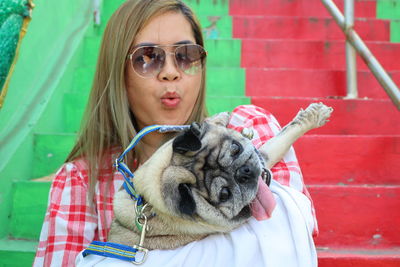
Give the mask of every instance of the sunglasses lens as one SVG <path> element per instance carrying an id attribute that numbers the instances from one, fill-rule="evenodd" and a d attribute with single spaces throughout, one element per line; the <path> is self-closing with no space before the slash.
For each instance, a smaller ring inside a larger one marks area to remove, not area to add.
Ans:
<path id="1" fill-rule="evenodd" d="M 198 73 L 200 69 L 201 70 L 206 54 L 205 50 L 199 45 L 184 45 L 179 47 L 175 50 L 175 52 L 176 62 L 179 68 L 185 73 L 191 75 Z"/>
<path id="2" fill-rule="evenodd" d="M 166 54 L 162 48 L 150 46 L 145 47 L 141 47 L 136 50 L 132 56 L 132 65 L 134 70 L 140 75 L 146 77 L 151 77 L 157 75 L 160 71 L 164 63 Z"/>

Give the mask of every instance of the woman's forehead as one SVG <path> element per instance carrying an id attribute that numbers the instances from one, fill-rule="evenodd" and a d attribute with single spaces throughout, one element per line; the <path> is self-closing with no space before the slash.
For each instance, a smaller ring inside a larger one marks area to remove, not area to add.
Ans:
<path id="1" fill-rule="evenodd" d="M 176 44 L 184 41 L 189 42 L 195 43 L 195 39 L 193 35 L 193 31 L 191 26 L 188 20 L 179 12 L 168 12 L 156 16 L 149 21 L 145 26 L 137 35 L 134 41 L 134 46 L 137 46 L 138 44 L 147 43 L 159 45 L 167 45 Z"/>

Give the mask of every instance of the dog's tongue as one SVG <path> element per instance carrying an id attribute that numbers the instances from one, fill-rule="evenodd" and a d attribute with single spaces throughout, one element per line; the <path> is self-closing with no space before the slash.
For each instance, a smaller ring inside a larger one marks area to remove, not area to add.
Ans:
<path id="1" fill-rule="evenodd" d="M 256 197 L 253 201 L 251 205 L 251 209 L 253 217 L 260 221 L 265 220 L 270 218 L 275 207 L 276 203 L 272 193 L 268 186 L 265 184 L 261 177 L 259 177 L 258 182 L 258 191 Z"/>

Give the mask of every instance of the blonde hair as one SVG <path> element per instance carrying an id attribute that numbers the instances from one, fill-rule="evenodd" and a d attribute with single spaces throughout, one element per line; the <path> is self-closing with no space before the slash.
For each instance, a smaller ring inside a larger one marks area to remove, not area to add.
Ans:
<path id="1" fill-rule="evenodd" d="M 94 79 L 91 92 L 78 139 L 75 145 L 67 158 L 67 162 L 83 156 L 89 167 L 89 199 L 91 203 L 97 178 L 102 168 L 111 168 L 113 162 L 104 155 L 113 148 L 121 149 L 127 147 L 130 141 L 136 133 L 134 125 L 134 116 L 130 110 L 127 95 L 124 74 L 125 74 L 126 58 L 130 51 L 135 37 L 140 31 L 153 17 L 166 12 L 179 12 L 184 15 L 190 24 L 197 44 L 204 46 L 203 38 L 199 22 L 193 13 L 185 4 L 178 0 L 128 0 L 118 8 L 111 17 L 104 32 Z M 205 104 L 205 63 L 202 69 L 202 80 L 199 94 L 191 114 L 187 122 L 202 121 L 207 115 Z M 130 155 L 127 160 L 132 160 L 135 155 Z"/>

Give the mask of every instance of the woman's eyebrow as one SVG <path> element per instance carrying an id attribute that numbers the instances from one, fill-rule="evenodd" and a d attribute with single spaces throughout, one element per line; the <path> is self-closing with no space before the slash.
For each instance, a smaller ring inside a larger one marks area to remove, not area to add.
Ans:
<path id="1" fill-rule="evenodd" d="M 193 42 L 189 40 L 182 40 L 184 41 L 180 41 L 174 44 L 175 45 L 189 44 L 193 44 Z"/>
<path id="2" fill-rule="evenodd" d="M 159 46 L 159 44 L 148 42 L 142 42 L 144 43 L 140 43 L 134 46 L 133 48 L 141 47 L 146 46 Z M 177 42 L 172 45 L 175 45 L 192 44 L 193 44 L 193 41 L 187 40 L 183 40 L 178 42 Z"/>

